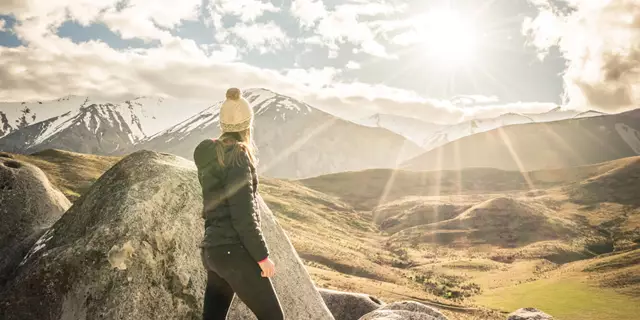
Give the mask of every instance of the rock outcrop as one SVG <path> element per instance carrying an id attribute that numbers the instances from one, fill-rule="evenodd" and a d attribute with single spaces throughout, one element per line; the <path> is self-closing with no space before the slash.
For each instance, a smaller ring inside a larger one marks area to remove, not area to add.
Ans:
<path id="1" fill-rule="evenodd" d="M 428 306 L 417 302 L 406 301 L 405 301 L 388 304 L 364 316 L 359 320 L 447 320 L 447 318 L 440 312 L 434 308 Z"/>
<path id="2" fill-rule="evenodd" d="M 272 213 L 263 200 L 259 197 L 259 203 L 261 219 L 261 225 L 263 233 L 271 254 L 271 258 L 276 266 L 276 275 L 273 279 L 275 290 L 279 297 L 286 319 L 295 319 L 334 320 L 333 316 L 323 301 L 322 297 L 316 288 L 288 237 L 275 219 Z M 245 320 L 256 319 L 252 312 L 235 296 L 227 320 Z"/>
<path id="3" fill-rule="evenodd" d="M 5 320 L 32 319 L 50 320 L 67 319 L 200 319 L 205 280 L 205 276 L 198 249 L 203 223 L 200 217 L 201 197 L 195 167 L 191 162 L 171 155 L 142 151 L 126 157 L 105 173 L 40 239 L 16 274 L 0 292 L 0 318 Z"/>
<path id="4" fill-rule="evenodd" d="M 42 320 L 75 319 L 201 319 L 202 300 L 206 281 L 198 246 L 202 236 L 203 222 L 201 218 L 202 199 L 195 166 L 192 162 L 169 154 L 141 151 L 127 156 L 102 175 L 86 193 L 39 239 L 13 277 L 0 291 L 0 320 L 38 319 Z M 334 320 L 312 282 L 289 240 L 262 199 L 259 199 L 263 230 L 279 273 L 273 280 L 288 319 L 303 319 Z M 228 319 L 256 319 L 239 299 L 234 300 Z"/>
<path id="5" fill-rule="evenodd" d="M 59 190 L 52 186 L 43 171 L 32 165 L 16 159 L 11 155 L 6 153 L 0 153 L 0 287 L 9 279 L 26 254 L 38 239 L 71 205 L 69 201 Z"/>
<path id="6" fill-rule="evenodd" d="M 552 320 L 553 318 L 552 316 L 541 311 L 535 308 L 521 308 L 512 313 L 508 315 L 508 320 Z"/>
<path id="7" fill-rule="evenodd" d="M 342 292 L 326 289 L 318 289 L 325 303 L 336 320 L 358 320 L 363 316 L 379 308 L 385 304 L 377 298 L 366 294 Z"/>

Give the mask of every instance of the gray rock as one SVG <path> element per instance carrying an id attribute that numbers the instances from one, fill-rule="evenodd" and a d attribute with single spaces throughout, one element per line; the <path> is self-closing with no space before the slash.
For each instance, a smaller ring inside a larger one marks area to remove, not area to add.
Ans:
<path id="1" fill-rule="evenodd" d="M 379 308 L 385 304 L 377 298 L 366 294 L 342 292 L 326 289 L 318 289 L 324 301 L 336 320 L 357 320 L 366 314 L 371 312 Z"/>
<path id="2" fill-rule="evenodd" d="M 192 162 L 171 155 L 142 151 L 127 156 L 104 174 L 45 234 L 12 279 L 0 291 L 0 319 L 8 320 L 29 319 L 55 320 L 62 319 L 200 319 L 205 278 L 198 247 L 204 223 L 200 217 L 201 195 L 195 167 Z"/>
<path id="3" fill-rule="evenodd" d="M 409 301 L 402 301 L 388 304 L 362 317 L 360 320 L 394 320 L 398 319 L 407 320 L 448 320 L 441 312 L 434 308 L 417 302 Z"/>
<path id="4" fill-rule="evenodd" d="M 275 219 L 272 213 L 263 200 L 259 197 L 259 203 L 261 218 L 261 226 L 273 260 L 276 266 L 276 275 L 273 279 L 274 286 L 282 305 L 286 319 L 295 320 L 299 319 L 330 320 L 334 319 L 330 311 L 325 304 L 320 294 L 314 285 L 303 264 L 286 234 Z M 256 319 L 252 312 L 237 297 L 233 301 L 227 320 L 241 320 Z"/>
<path id="5" fill-rule="evenodd" d="M 71 205 L 70 201 L 57 189 L 51 185 L 46 175 L 38 168 L 25 162 L 15 159 L 12 155 L 0 152 L 0 287 L 12 276 L 15 269 L 38 239 Z"/>
<path id="6" fill-rule="evenodd" d="M 0 320 L 37 319 L 41 320 L 76 319 L 169 319 L 201 319 L 202 300 L 206 281 L 198 246 L 202 237 L 203 223 L 201 218 L 202 200 L 195 165 L 189 161 L 169 154 L 141 151 L 127 156 L 106 172 L 39 240 L 40 246 L 34 247 L 16 274 L 0 291 Z M 287 237 L 261 198 L 260 204 L 263 229 L 279 272 L 274 281 L 288 319 L 333 319 Z M 255 318 L 239 300 L 235 299 L 228 319 L 246 319 Z"/>
<path id="7" fill-rule="evenodd" d="M 550 315 L 545 313 L 535 308 L 521 308 L 512 313 L 508 315 L 508 320 L 549 320 L 554 318 Z"/>
<path id="8" fill-rule="evenodd" d="M 403 310 L 376 310 L 362 317 L 360 320 L 433 320 L 437 319 L 428 314 L 412 312 Z"/>

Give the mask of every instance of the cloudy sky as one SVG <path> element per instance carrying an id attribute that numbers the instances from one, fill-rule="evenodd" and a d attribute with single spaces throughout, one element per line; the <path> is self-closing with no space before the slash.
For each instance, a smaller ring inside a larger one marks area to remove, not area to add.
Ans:
<path id="1" fill-rule="evenodd" d="M 264 87 L 305 101 L 321 108 L 378 111 L 416 116 L 436 122 L 454 122 L 472 116 L 491 116 L 506 112 L 544 112 L 559 104 L 574 108 L 591 108 L 614 112 L 637 106 L 640 77 L 640 0 L 265 0 L 2 0 L 0 6 L 0 100 L 13 101 L 52 99 L 71 94 L 120 99 L 134 96 L 151 95 L 200 100 L 220 100 L 226 87 Z"/>

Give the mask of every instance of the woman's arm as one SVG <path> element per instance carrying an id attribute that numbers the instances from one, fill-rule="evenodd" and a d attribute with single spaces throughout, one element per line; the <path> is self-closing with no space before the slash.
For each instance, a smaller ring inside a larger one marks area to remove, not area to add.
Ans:
<path id="1" fill-rule="evenodd" d="M 266 259 L 269 254 L 258 220 L 258 214 L 254 199 L 252 178 L 249 159 L 247 154 L 242 153 L 240 164 L 230 164 L 225 185 L 225 194 L 226 192 L 232 223 L 234 228 L 238 233 L 243 244 L 256 262 L 260 262 Z"/>

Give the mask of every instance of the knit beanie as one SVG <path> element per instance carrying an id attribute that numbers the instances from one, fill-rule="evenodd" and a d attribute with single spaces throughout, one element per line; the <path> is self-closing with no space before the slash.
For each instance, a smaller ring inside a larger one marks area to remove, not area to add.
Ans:
<path id="1" fill-rule="evenodd" d="M 226 93 L 226 100 L 222 103 L 220 111 L 220 121 L 219 121 L 222 132 L 240 132 L 250 128 L 253 123 L 253 110 L 248 101 L 242 97 L 241 89 L 235 88 L 229 88 Z"/>

